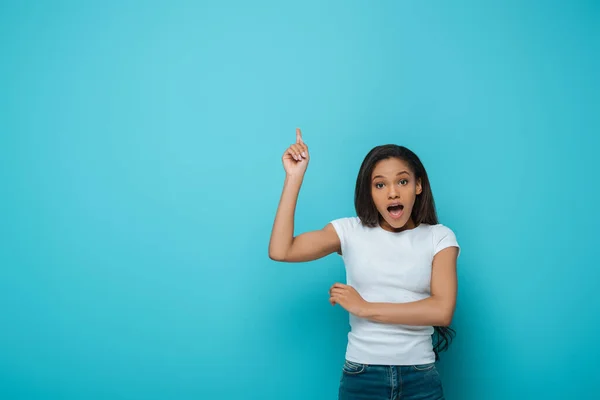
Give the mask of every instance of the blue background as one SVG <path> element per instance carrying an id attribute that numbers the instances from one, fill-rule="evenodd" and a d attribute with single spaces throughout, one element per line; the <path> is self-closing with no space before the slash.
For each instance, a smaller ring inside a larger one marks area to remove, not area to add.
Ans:
<path id="1" fill-rule="evenodd" d="M 0 8 L 0 397 L 8 399 L 336 399 L 348 328 L 346 311 L 328 304 L 328 287 L 345 276 L 341 259 L 334 255 L 308 264 L 280 264 L 267 259 L 267 241 L 284 179 L 280 157 L 300 126 L 313 155 L 297 209 L 297 232 L 320 228 L 334 218 L 352 215 L 354 182 L 361 160 L 374 145 L 392 142 L 410 147 L 421 157 L 430 175 L 441 221 L 455 231 L 463 249 L 459 264 L 459 302 L 453 325 L 459 334 L 439 365 L 448 399 L 589 399 L 600 390 L 596 325 L 600 312 L 598 296 L 598 152 L 600 125 L 600 6 L 594 1 L 419 2 L 397 1 L 210 1 L 40 2 L 3 0 Z"/>

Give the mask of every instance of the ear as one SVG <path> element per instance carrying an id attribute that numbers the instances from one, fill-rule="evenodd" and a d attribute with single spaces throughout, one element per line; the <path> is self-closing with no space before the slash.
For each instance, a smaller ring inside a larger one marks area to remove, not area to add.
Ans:
<path id="1" fill-rule="evenodd" d="M 417 181 L 416 186 L 416 195 L 420 195 L 422 192 L 422 186 L 421 179 L 420 177 Z"/>

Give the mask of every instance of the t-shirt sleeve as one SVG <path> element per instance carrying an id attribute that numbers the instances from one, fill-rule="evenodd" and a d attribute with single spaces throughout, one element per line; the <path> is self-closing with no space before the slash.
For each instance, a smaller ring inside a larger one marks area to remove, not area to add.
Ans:
<path id="1" fill-rule="evenodd" d="M 457 247 L 460 255 L 460 247 L 453 231 L 449 228 L 443 225 L 439 224 L 439 225 L 434 226 L 433 235 L 434 255 L 446 248 L 451 247 Z"/>
<path id="2" fill-rule="evenodd" d="M 344 250 L 347 246 L 351 234 L 356 225 L 356 218 L 347 217 L 333 220 L 331 223 L 335 230 L 340 240 L 342 254 L 344 254 Z"/>

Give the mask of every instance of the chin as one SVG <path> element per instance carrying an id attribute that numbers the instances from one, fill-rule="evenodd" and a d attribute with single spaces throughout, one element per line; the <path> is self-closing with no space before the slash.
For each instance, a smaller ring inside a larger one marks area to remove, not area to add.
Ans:
<path id="1" fill-rule="evenodd" d="M 399 229 L 403 228 L 407 225 L 408 221 L 391 221 L 394 222 L 389 224 L 394 228 Z"/>
<path id="2" fill-rule="evenodd" d="M 406 219 L 403 218 L 399 220 L 395 220 L 390 218 L 383 218 L 389 226 L 390 226 L 395 229 L 400 229 L 404 227 L 408 223 L 408 219 L 404 220 Z"/>

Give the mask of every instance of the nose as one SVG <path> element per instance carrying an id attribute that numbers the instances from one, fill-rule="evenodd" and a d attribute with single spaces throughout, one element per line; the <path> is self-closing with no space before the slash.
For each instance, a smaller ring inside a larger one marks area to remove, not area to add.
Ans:
<path id="1" fill-rule="evenodd" d="M 394 199 L 399 197 L 395 187 L 392 185 L 389 190 L 388 194 L 388 198 L 390 199 Z"/>

